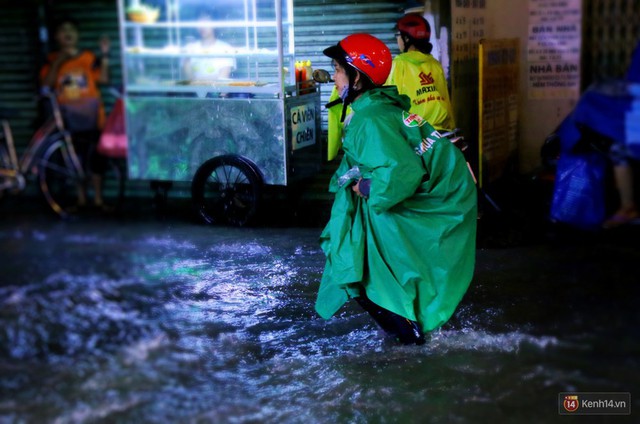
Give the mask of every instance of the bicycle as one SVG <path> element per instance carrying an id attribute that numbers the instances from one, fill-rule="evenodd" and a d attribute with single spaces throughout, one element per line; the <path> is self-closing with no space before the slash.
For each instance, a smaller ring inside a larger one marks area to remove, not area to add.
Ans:
<path id="1" fill-rule="evenodd" d="M 40 190 L 51 209 L 62 218 L 66 218 L 74 213 L 80 188 L 86 183 L 87 177 L 73 144 L 71 135 L 65 128 L 60 107 L 52 93 L 42 93 L 43 99 L 49 102 L 51 109 L 50 115 L 40 127 L 36 130 L 22 155 L 18 157 L 9 120 L 15 114 L 6 110 L 0 109 L 0 121 L 2 128 L 0 135 L 0 197 L 9 192 L 14 194 L 24 191 L 28 180 L 33 178 L 38 182 Z M 124 189 L 124 183 L 120 166 L 110 161 L 109 176 L 118 180 L 117 200 L 121 200 Z"/>
<path id="2" fill-rule="evenodd" d="M 497 213 L 502 211 L 500 207 L 478 183 L 478 180 L 469 161 L 468 154 L 468 144 L 465 140 L 461 130 L 462 129 L 456 128 L 449 131 L 444 131 L 440 133 L 440 136 L 446 138 L 456 147 L 461 151 L 466 162 L 467 167 L 479 192 L 482 196 L 491 206 Z"/>

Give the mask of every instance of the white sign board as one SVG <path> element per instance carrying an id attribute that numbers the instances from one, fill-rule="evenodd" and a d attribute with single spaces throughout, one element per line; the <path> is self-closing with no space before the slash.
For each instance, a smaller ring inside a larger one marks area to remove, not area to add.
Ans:
<path id="1" fill-rule="evenodd" d="M 528 87 L 529 97 L 533 99 L 557 99 L 561 98 L 570 99 L 578 98 L 580 93 L 580 69 L 582 0 L 529 0 L 529 20 L 527 54 Z"/>
<path id="2" fill-rule="evenodd" d="M 316 111 L 313 103 L 292 107 L 290 113 L 290 120 L 292 132 L 292 149 L 295 150 L 315 144 L 316 140 Z"/>

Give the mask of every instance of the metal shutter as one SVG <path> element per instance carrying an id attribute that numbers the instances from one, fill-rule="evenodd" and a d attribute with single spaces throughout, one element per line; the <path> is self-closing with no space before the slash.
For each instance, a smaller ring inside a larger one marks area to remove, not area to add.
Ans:
<path id="1" fill-rule="evenodd" d="M 11 123 L 17 149 L 20 153 L 27 144 L 35 127 L 37 116 L 37 69 L 34 65 L 39 62 L 41 54 L 38 50 L 37 8 L 27 1 L 25 5 L 4 7 L 0 16 L 0 105 L 18 112 L 18 116 L 11 119 Z"/>
<path id="2" fill-rule="evenodd" d="M 394 56 L 399 53 L 394 35 L 393 26 L 403 12 L 406 1 L 375 1 L 354 1 L 346 2 L 339 0 L 294 0 L 294 7 L 295 49 L 297 59 L 311 60 L 313 69 L 320 68 L 331 70 L 330 61 L 322 52 L 326 47 L 335 44 L 347 35 L 358 32 L 364 32 L 369 33 L 383 40 L 389 47 Z M 322 88 L 322 101 L 327 103 L 333 84 L 325 84 Z M 323 114 L 322 128 L 326 130 L 326 114 Z"/>
<path id="3" fill-rule="evenodd" d="M 583 84 L 584 88 L 595 81 L 607 78 L 623 78 L 629 65 L 632 52 L 640 40 L 640 2 L 629 0 L 586 0 L 584 7 L 585 20 L 583 46 Z"/>

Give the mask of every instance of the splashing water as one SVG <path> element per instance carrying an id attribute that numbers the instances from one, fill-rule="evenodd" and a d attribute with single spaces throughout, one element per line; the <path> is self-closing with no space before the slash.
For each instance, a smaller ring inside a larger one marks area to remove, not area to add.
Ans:
<path id="1" fill-rule="evenodd" d="M 599 337 L 575 317 L 569 324 L 570 334 L 550 324 L 538 325 L 534 313 L 514 319 L 517 300 L 528 295 L 525 286 L 507 303 L 494 277 L 504 271 L 493 269 L 492 278 L 484 278 L 480 257 L 478 279 L 451 322 L 432 334 L 424 346 L 399 346 L 385 337 L 355 304 L 348 303 L 333 320 L 325 321 L 316 316 L 313 305 L 325 259 L 317 244 L 318 229 L 237 229 L 140 223 L 94 227 L 53 223 L 28 231 L 2 230 L 0 244 L 7 260 L 0 292 L 0 419 L 12 422 L 206 422 L 259 423 L 478 422 L 478 417 L 491 417 L 499 422 L 547 422 L 557 417 L 556 398 L 559 391 L 590 389 L 628 391 L 638 375 L 638 365 L 625 354 L 638 348 L 637 339 L 627 340 L 618 364 L 606 363 L 600 372 L 593 372 L 592 355 L 604 357 L 606 351 L 593 348 Z"/>

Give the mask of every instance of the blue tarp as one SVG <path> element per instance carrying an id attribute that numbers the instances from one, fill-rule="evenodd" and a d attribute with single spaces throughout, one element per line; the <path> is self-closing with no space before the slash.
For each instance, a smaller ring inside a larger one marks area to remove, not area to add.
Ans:
<path id="1" fill-rule="evenodd" d="M 596 84 L 585 91 L 573 111 L 561 124 L 558 132 L 561 142 L 563 151 L 570 151 L 581 137 L 580 128 L 584 126 L 595 132 L 611 139 L 615 142 L 624 143 L 634 157 L 640 158 L 640 146 L 636 143 L 640 136 L 640 128 L 637 122 L 640 104 L 640 90 L 633 90 L 635 84 L 630 84 L 623 81 L 610 81 Z"/>
<path id="2" fill-rule="evenodd" d="M 581 137 L 580 128 L 584 127 L 609 138 L 616 142 L 625 144 L 633 157 L 640 159 L 640 127 L 638 120 L 640 113 L 640 43 L 633 54 L 626 78 L 622 80 L 609 80 L 594 84 L 585 91 L 573 111 L 561 124 L 558 130 L 563 152 L 568 152 L 573 148 Z"/>
<path id="3" fill-rule="evenodd" d="M 581 138 L 585 130 L 599 134 L 625 146 L 625 151 L 631 158 L 640 159 L 640 43 L 633 54 L 626 78 L 622 80 L 609 80 L 594 84 L 585 91 L 574 109 L 561 124 L 557 132 L 561 146 L 561 153 L 558 165 L 550 214 L 552 219 L 572 225 L 585 228 L 598 227 L 604 218 L 605 212 L 604 187 L 604 174 L 606 159 L 602 153 L 593 151 L 577 153 L 574 148 Z"/>

